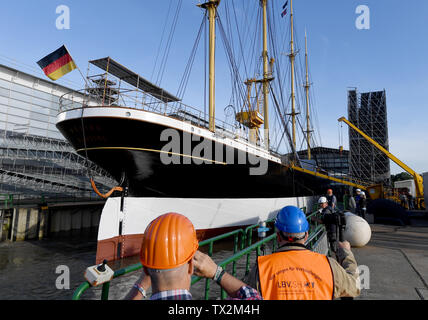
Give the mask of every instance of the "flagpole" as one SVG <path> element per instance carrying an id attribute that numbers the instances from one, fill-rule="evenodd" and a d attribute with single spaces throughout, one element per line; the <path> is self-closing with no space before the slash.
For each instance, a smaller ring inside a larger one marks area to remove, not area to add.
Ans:
<path id="1" fill-rule="evenodd" d="M 83 98 L 83 101 L 81 111 L 81 116 L 80 116 L 82 131 L 84 145 L 85 151 L 85 165 L 87 172 L 88 177 L 92 184 L 94 185 L 92 173 L 90 168 L 88 155 L 86 143 L 86 137 L 85 132 L 83 115 L 84 113 L 84 106 L 85 102 Z M 85 78 L 79 67 L 75 62 L 74 64 L 79 72 L 85 83 L 85 91 L 83 94 L 84 96 L 87 92 L 88 87 L 89 89 L 89 85 L 87 81 L 87 78 Z M 71 54 L 65 44 L 64 46 L 69 54 Z M 87 102 L 88 104 L 89 102 L 89 97 Z"/>
<path id="2" fill-rule="evenodd" d="M 76 63 L 74 63 L 81 76 L 85 83 L 85 91 L 88 87 L 89 89 L 89 85 L 87 81 L 87 78 L 84 76 L 79 67 Z M 70 52 L 65 44 L 64 46 L 66 49 L 69 54 Z M 74 62 L 74 59 L 73 60 Z"/>

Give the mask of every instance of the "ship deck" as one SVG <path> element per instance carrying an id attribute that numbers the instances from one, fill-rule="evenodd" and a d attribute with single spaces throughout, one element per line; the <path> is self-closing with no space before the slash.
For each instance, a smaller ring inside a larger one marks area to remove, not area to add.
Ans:
<path id="1" fill-rule="evenodd" d="M 369 243 L 365 247 L 352 249 L 359 266 L 364 265 L 368 267 L 370 276 L 370 289 L 362 289 L 361 294 L 356 300 L 428 300 L 428 219 L 412 219 L 410 226 L 397 226 L 374 224 L 370 224 L 372 231 L 372 237 Z"/>

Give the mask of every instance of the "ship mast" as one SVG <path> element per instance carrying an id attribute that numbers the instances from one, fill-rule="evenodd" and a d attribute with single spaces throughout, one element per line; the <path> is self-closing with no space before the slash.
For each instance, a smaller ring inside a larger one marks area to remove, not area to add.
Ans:
<path id="1" fill-rule="evenodd" d="M 268 42 L 267 31 L 267 4 L 268 0 L 259 0 L 263 11 L 263 49 L 262 53 L 263 59 L 263 79 L 258 79 L 254 78 L 248 79 L 245 83 L 247 87 L 247 97 L 248 111 L 241 110 L 241 112 L 237 113 L 235 119 L 245 126 L 249 128 L 249 139 L 250 143 L 258 144 L 259 139 L 258 132 L 262 125 L 264 125 L 264 147 L 269 150 L 270 141 L 269 136 L 269 82 L 273 80 L 272 76 L 274 59 L 272 58 L 269 65 L 268 57 L 267 42 Z M 260 113 L 259 102 L 258 96 L 260 91 L 263 91 L 263 118 Z M 251 103 L 251 91 L 254 84 L 256 92 L 256 99 L 255 103 Z M 258 89 L 258 86 L 262 87 L 262 90 Z"/>
<path id="2" fill-rule="evenodd" d="M 215 132 L 215 21 L 217 13 L 217 8 L 221 0 L 211 0 L 205 3 L 197 5 L 208 11 L 209 25 L 209 129 L 211 132 Z"/>
<path id="3" fill-rule="evenodd" d="M 307 150 L 308 160 L 311 160 L 311 152 L 310 145 L 311 133 L 310 126 L 309 105 L 309 90 L 310 86 L 309 79 L 308 60 L 308 56 L 307 39 L 306 30 L 305 32 L 305 46 L 306 76 L 306 82 L 304 86 L 305 87 L 306 95 L 306 110 L 307 130 L 306 129 L 307 138 L 306 136 L 307 142 Z"/>
<path id="4" fill-rule="evenodd" d="M 289 56 L 291 65 L 291 100 L 292 110 L 291 114 L 292 118 L 292 138 L 294 149 L 296 149 L 296 115 L 298 115 L 299 114 L 295 112 L 295 79 L 294 81 L 295 75 L 295 58 L 296 54 L 294 51 L 294 36 L 293 13 L 293 2 L 294 1 L 290 0 L 290 16 L 291 30 L 290 52 Z"/>
<path id="5" fill-rule="evenodd" d="M 264 106 L 264 129 L 265 147 L 269 150 L 270 141 L 269 140 L 269 102 L 268 97 L 269 99 L 269 93 L 268 89 L 269 81 L 268 56 L 267 45 L 267 0 L 261 0 L 263 9 L 263 54 L 262 52 L 263 58 L 263 84 Z"/>

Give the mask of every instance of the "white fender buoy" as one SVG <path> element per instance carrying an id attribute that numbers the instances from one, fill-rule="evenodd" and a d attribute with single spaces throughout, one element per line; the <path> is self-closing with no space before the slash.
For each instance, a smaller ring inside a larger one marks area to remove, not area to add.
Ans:
<path id="1" fill-rule="evenodd" d="M 344 238 L 350 243 L 352 247 L 362 247 L 366 245 L 370 241 L 371 237 L 371 230 L 370 226 L 365 219 L 350 212 L 345 212 L 346 226 L 344 233 Z"/>

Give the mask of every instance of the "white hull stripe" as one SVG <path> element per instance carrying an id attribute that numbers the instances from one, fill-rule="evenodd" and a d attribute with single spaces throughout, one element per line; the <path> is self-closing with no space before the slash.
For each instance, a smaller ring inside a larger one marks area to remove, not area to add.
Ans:
<path id="1" fill-rule="evenodd" d="M 315 201 L 314 197 L 273 198 L 243 199 L 197 199 L 193 198 L 189 199 L 185 198 L 141 198 L 129 197 L 125 198 L 124 208 L 124 212 L 120 211 L 121 198 L 117 197 L 108 199 L 103 209 L 99 226 L 98 241 L 103 240 L 110 239 L 118 236 L 119 222 L 122 221 L 122 235 L 140 234 L 144 233 L 146 226 L 154 219 L 160 215 L 170 212 L 176 212 L 184 215 L 190 219 L 197 230 L 202 230 L 255 224 L 261 221 L 265 221 L 276 217 L 278 210 L 288 205 L 293 205 L 299 207 L 306 207 L 310 209 Z"/>

